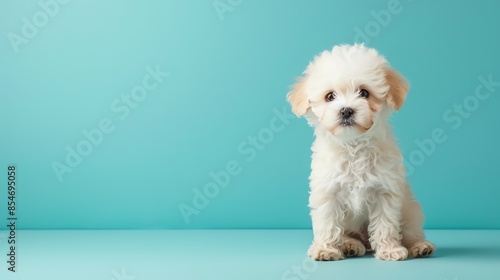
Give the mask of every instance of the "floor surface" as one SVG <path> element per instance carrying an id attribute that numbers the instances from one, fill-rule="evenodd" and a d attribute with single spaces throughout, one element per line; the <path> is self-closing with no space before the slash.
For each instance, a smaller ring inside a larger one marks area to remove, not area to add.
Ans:
<path id="1" fill-rule="evenodd" d="M 435 243 L 438 249 L 435 255 L 428 259 L 413 259 L 401 262 L 378 261 L 371 255 L 334 262 L 312 262 L 305 257 L 312 235 L 310 230 L 219 230 L 173 231 L 162 230 L 150 231 L 48 231 L 17 231 L 16 273 L 8 271 L 7 255 L 8 251 L 7 231 L 0 232 L 0 280 L 48 280 L 71 279 L 100 280 L 209 279 L 253 280 L 274 279 L 302 280 L 307 279 L 398 279 L 417 280 L 428 279 L 451 280 L 500 280 L 500 231 L 454 230 L 427 230 L 428 239 Z"/>

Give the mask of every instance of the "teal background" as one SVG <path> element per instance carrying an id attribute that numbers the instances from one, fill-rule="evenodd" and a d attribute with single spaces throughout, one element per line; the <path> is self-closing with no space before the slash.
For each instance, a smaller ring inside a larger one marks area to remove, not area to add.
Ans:
<path id="1" fill-rule="evenodd" d="M 447 137 L 409 175 L 412 186 L 427 215 L 426 228 L 500 228 L 500 211 L 497 163 L 500 156 L 497 111 L 500 104 L 499 87 L 454 129 L 455 122 L 446 121 L 442 115 L 473 95 L 481 76 L 500 81 L 498 16 L 500 1 L 462 1 L 458 4 L 444 1 L 400 1 L 401 11 L 380 24 L 373 14 L 386 9 L 389 1 L 229 1 L 235 5 L 220 18 L 211 1 L 70 1 L 15 54 L 8 38 L 9 31 L 20 35 L 24 17 L 30 18 L 41 9 L 37 1 L 2 1 L 0 5 L 0 92 L 1 96 L 0 125 L 2 132 L 0 140 L 1 183 L 5 186 L 7 165 L 14 164 L 18 167 L 18 227 L 25 229 L 310 228 L 307 204 L 310 145 L 313 139 L 312 130 L 303 119 L 292 119 L 251 159 L 237 148 L 250 137 L 266 131 L 277 111 L 290 110 L 285 98 L 288 88 L 315 54 L 341 43 L 353 43 L 358 31 L 375 26 L 366 43 L 380 51 L 412 84 L 406 105 L 392 119 L 406 159 L 419 148 L 415 141 L 430 138 L 434 129 L 442 129 Z M 75 147 L 84 137 L 81 130 L 96 129 L 103 118 L 109 118 L 116 127 L 81 163 L 59 181 L 51 166 L 54 161 L 64 162 L 67 146 Z M 223 170 L 230 161 L 236 161 L 241 171 L 187 223 L 179 211 L 180 203 L 191 204 L 195 190 L 212 181 L 209 173 Z M 112 102 L 141 83 L 148 67 L 158 66 L 170 75 L 122 120 L 110 108 Z M 0 219 L 6 218 L 6 186 L 0 192 Z"/>
<path id="2" fill-rule="evenodd" d="M 312 231 L 308 229 L 298 230 L 30 230 L 19 231 L 19 239 L 21 244 L 18 248 L 19 261 L 18 272 L 14 273 L 7 271 L 7 263 L 1 264 L 0 277 L 10 280 L 59 279 L 85 280 L 92 279 L 114 280 L 169 279 L 189 280 L 193 279 L 226 280 L 240 279 L 247 280 L 294 280 L 301 279 L 314 280 L 337 279 L 351 279 L 354 270 L 359 279 L 422 280 L 422 271 L 425 271 L 425 279 L 434 280 L 498 280 L 500 255 L 499 230 L 427 230 L 426 235 L 439 247 L 433 257 L 415 259 L 399 262 L 377 260 L 371 254 L 361 257 L 329 262 L 318 262 L 308 259 L 306 252 L 312 238 Z M 51 270 L 55 259 L 61 268 Z"/>

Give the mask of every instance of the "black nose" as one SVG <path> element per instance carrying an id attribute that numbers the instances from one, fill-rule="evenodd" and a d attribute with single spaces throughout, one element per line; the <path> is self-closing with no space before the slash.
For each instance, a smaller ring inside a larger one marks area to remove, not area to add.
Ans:
<path id="1" fill-rule="evenodd" d="M 354 114 L 354 110 L 350 108 L 346 107 L 345 107 L 340 110 L 340 114 L 343 119 L 347 119 L 349 118 Z"/>

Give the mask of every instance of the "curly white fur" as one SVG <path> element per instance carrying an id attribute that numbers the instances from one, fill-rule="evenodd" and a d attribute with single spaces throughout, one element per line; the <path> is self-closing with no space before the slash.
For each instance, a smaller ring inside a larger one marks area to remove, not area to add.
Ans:
<path id="1" fill-rule="evenodd" d="M 319 260 L 337 260 L 349 256 L 363 255 L 368 250 L 374 250 L 377 258 L 388 260 L 403 260 L 409 257 L 429 257 L 435 250 L 435 245 L 425 240 L 422 228 L 423 216 L 420 204 L 415 200 L 405 177 L 405 168 L 402 162 L 402 156 L 388 122 L 391 112 L 400 108 L 405 100 L 408 87 L 403 77 L 389 66 L 385 58 L 378 54 L 376 50 L 368 48 L 363 45 L 343 45 L 334 47 L 332 51 L 326 51 L 315 57 L 288 95 L 294 113 L 300 116 L 305 115 L 311 125 L 315 127 L 316 139 L 312 147 L 313 154 L 311 166 L 309 203 L 313 226 L 314 240 L 308 252 L 310 257 Z M 342 108 L 350 108 L 354 112 L 348 124 L 343 123 Z M 367 90 L 370 95 L 366 98 L 360 95 L 362 89 Z M 335 100 L 327 100 L 326 95 L 332 93 Z"/>

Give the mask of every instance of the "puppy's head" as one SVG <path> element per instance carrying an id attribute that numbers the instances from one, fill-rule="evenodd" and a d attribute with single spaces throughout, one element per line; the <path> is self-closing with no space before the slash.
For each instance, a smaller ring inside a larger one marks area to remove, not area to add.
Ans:
<path id="1" fill-rule="evenodd" d="M 379 54 L 376 50 L 368 48 L 363 45 L 342 45 L 333 47 L 332 51 L 325 51 L 314 58 L 287 96 L 288 101 L 292 104 L 292 111 L 299 117 L 309 112 L 308 117 L 311 124 L 321 126 L 333 135 L 342 138 L 354 138 L 363 134 L 371 129 L 377 121 L 379 116 L 386 106 L 396 111 L 403 105 L 408 91 L 408 86 L 403 77 L 389 66 L 385 58 Z"/>

